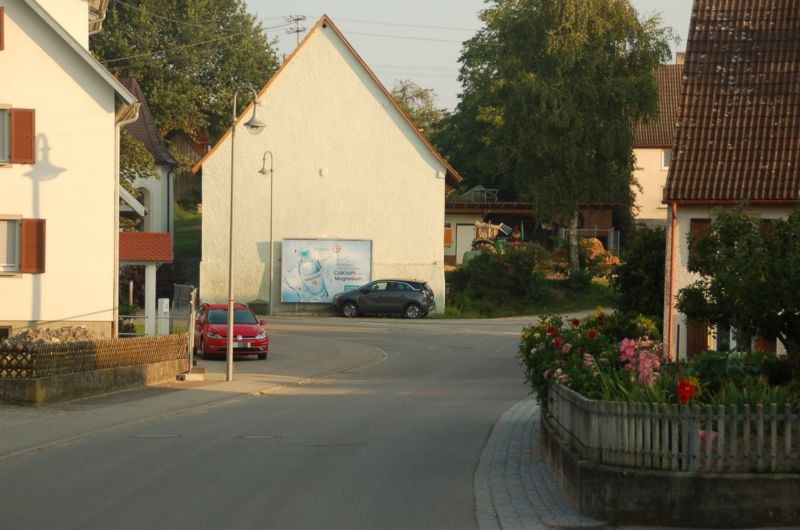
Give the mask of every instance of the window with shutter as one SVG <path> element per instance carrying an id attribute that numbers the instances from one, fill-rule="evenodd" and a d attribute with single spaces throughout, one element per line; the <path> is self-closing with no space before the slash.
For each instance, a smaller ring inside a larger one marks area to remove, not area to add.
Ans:
<path id="1" fill-rule="evenodd" d="M 11 163 L 27 164 L 31 164 L 35 163 L 35 111 L 32 109 L 18 109 L 12 108 L 10 111 L 10 135 L 11 139 L 10 143 L 11 159 Z"/>
<path id="2" fill-rule="evenodd" d="M 0 107 L 0 164 L 6 164 L 10 163 L 10 138 L 9 109 Z"/>
<path id="3" fill-rule="evenodd" d="M 21 241 L 20 264 L 20 271 L 24 273 L 37 274 L 45 273 L 45 220 L 41 219 L 23 219 L 21 223 Z"/>
<path id="4" fill-rule="evenodd" d="M 0 219 L 0 272 L 19 272 L 20 260 L 19 249 L 20 251 L 20 221 L 15 219 Z"/>

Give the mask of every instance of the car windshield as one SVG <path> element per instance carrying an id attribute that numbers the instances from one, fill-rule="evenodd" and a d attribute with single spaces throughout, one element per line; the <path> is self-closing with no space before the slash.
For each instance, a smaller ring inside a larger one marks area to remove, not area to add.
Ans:
<path id="1" fill-rule="evenodd" d="M 258 321 L 250 310 L 246 309 L 234 309 L 234 324 L 257 324 Z M 228 315 L 228 309 L 213 309 L 209 311 L 208 322 L 212 324 L 222 324 L 227 323 Z"/>

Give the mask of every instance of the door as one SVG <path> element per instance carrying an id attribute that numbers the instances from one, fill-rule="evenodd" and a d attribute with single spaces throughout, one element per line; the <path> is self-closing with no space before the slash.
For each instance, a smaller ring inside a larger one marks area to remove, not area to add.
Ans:
<path id="1" fill-rule="evenodd" d="M 463 255 L 472 248 L 472 242 L 475 237 L 475 226 L 468 224 L 459 224 L 456 228 L 456 245 L 455 249 L 456 257 L 456 264 L 460 266 L 463 262 Z"/>

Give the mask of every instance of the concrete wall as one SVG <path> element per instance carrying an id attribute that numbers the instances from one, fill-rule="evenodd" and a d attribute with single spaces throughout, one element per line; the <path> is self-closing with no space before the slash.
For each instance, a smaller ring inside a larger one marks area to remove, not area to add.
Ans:
<path id="1" fill-rule="evenodd" d="M 32 379 L 0 379 L 0 402 L 21 405 L 37 405 L 70 400 L 127 389 L 175 381 L 177 374 L 188 371 L 189 365 L 188 358 L 150 363 L 142 365 L 112 368 Z"/>
<path id="2" fill-rule="evenodd" d="M 661 203 L 663 186 L 665 186 L 669 167 L 663 167 L 662 148 L 634 148 L 635 165 L 634 176 L 641 186 L 641 190 L 635 189 L 635 204 L 638 208 L 636 220 L 649 225 L 662 225 L 666 222 L 667 212 L 667 207 Z"/>
<path id="3" fill-rule="evenodd" d="M 444 309 L 443 245 L 445 169 L 330 27 L 315 30 L 264 91 L 258 111 L 267 126 L 257 135 L 250 134 L 244 126 L 237 127 L 235 143 L 234 240 L 235 298 L 242 301 L 269 300 L 269 250 L 275 254 L 272 296 L 276 301 L 275 312 L 314 309 L 310 306 L 278 305 L 280 278 L 280 247 L 282 239 L 346 239 L 371 240 L 373 250 L 372 279 L 395 277 L 427 281 L 435 293 L 438 312 Z M 200 296 L 204 302 L 226 302 L 228 273 L 231 135 L 227 135 L 203 164 L 203 252 L 200 270 Z M 266 149 L 274 155 L 274 175 L 259 174 Z M 270 217 L 274 228 L 270 249 Z M 270 199 L 270 179 L 274 190 Z"/>
<path id="4" fill-rule="evenodd" d="M 672 213 L 669 214 L 668 219 L 665 292 L 664 337 L 669 337 L 667 354 L 672 358 L 685 358 L 687 350 L 687 321 L 685 316 L 677 311 L 674 306 L 677 301 L 677 295 L 680 290 L 697 280 L 699 276 L 688 271 L 689 245 L 689 232 L 692 219 L 714 219 L 719 206 L 700 206 L 678 206 L 675 227 L 675 250 L 674 261 L 671 257 L 672 225 Z M 787 216 L 791 210 L 790 206 L 772 207 L 762 207 L 750 207 L 745 210 L 749 215 L 766 219 L 774 219 Z M 672 275 L 672 298 L 669 293 L 670 283 L 671 267 L 674 262 L 675 271 Z M 669 331 L 670 311 L 672 315 L 672 329 Z"/>
<path id="5" fill-rule="evenodd" d="M 46 219 L 46 273 L 37 275 L 13 274 L 0 276 L 0 325 L 35 325 L 43 322 L 100 323 L 104 333 L 110 334 L 113 317 L 115 272 L 114 252 L 117 229 L 115 214 L 116 194 L 116 136 L 113 89 L 49 27 L 21 1 L 3 1 L 6 8 L 5 31 L 5 48 L 0 54 L 0 71 L 14 73 L 4 77 L 0 85 L 0 104 L 36 110 L 36 165 L 20 164 L 0 167 L 0 214 Z M 87 23 L 86 2 L 70 0 L 73 4 L 82 4 L 84 30 Z"/>
<path id="6" fill-rule="evenodd" d="M 542 456 L 550 469 L 560 489 L 582 515 L 599 519 L 615 525 L 641 525 L 716 528 L 747 528 L 767 526 L 800 527 L 800 474 L 728 474 L 656 471 L 598 465 L 579 459 L 560 442 L 544 418 L 542 424 Z"/>
<path id="7" fill-rule="evenodd" d="M 483 216 L 480 214 L 445 214 L 445 224 L 450 223 L 453 234 L 453 244 L 448 247 L 444 247 L 444 251 L 445 259 L 451 264 L 460 263 L 463 256 L 464 252 L 471 250 L 471 240 L 465 244 L 464 241 L 458 241 L 458 225 L 474 227 L 475 221 L 483 221 Z"/>

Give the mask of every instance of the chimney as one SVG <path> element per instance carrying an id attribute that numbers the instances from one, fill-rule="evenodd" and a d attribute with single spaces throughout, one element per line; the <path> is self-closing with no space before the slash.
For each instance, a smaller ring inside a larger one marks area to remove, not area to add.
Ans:
<path id="1" fill-rule="evenodd" d="M 679 65 L 683 65 L 685 61 L 685 52 L 683 51 L 678 51 L 680 52 L 676 52 L 676 64 Z"/>

